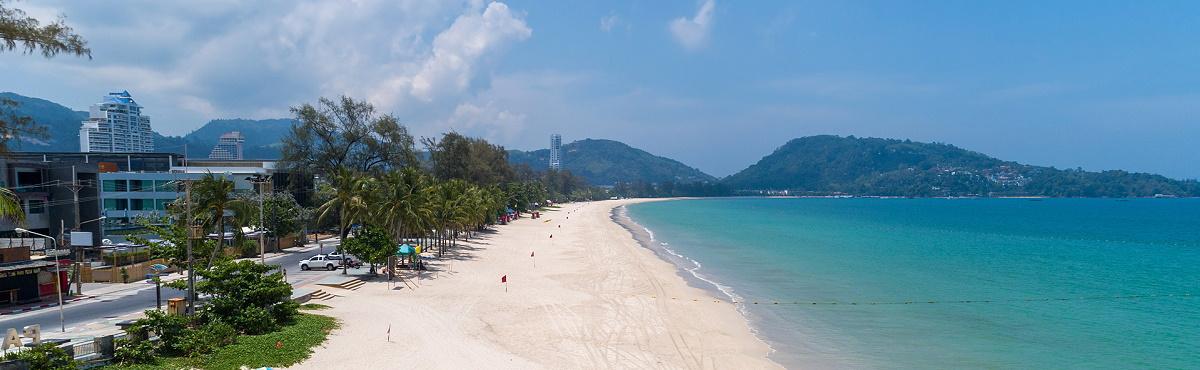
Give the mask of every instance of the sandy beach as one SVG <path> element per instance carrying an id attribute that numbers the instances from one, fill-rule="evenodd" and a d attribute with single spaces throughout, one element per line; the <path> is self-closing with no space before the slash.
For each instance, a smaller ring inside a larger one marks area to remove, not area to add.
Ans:
<path id="1" fill-rule="evenodd" d="M 729 368 L 748 369 L 781 367 L 767 359 L 770 348 L 753 335 L 749 326 L 733 305 L 718 300 L 707 292 L 688 285 L 676 268 L 636 242 L 628 231 L 610 219 L 612 208 L 640 200 L 623 200 L 568 204 L 543 214 L 541 219 L 524 218 L 463 244 L 433 270 L 421 276 L 419 286 L 373 281 L 356 290 L 324 289 L 341 297 L 319 302 L 333 307 L 320 313 L 337 317 L 343 324 L 311 358 L 293 369 L 382 368 L 685 368 L 694 369 Z M 499 280 L 507 275 L 507 289 Z"/>

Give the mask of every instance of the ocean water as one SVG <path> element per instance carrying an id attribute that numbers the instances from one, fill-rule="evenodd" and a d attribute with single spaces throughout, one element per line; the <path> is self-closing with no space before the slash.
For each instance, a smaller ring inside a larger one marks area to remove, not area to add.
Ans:
<path id="1" fill-rule="evenodd" d="M 1200 369 L 1200 199 L 780 199 L 746 198 L 684 200 L 636 204 L 623 211 L 653 236 L 654 248 L 667 253 L 697 285 L 734 298 L 757 332 L 775 351 L 772 358 L 788 367 L 932 369 L 992 368 L 1003 369 Z"/>

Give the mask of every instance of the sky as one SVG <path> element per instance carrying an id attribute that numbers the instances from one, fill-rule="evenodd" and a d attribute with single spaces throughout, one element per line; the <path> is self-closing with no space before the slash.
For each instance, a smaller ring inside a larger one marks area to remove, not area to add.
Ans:
<path id="1" fill-rule="evenodd" d="M 0 90 L 47 99 L 81 111 L 110 91 L 129 90 L 152 118 L 154 130 L 170 135 L 183 135 L 216 118 L 288 118 L 288 108 L 340 94 L 370 101 L 382 112 L 394 114 L 420 137 L 454 130 L 516 149 L 546 148 L 551 133 L 560 133 L 566 142 L 587 138 L 609 138 L 683 162 L 719 177 L 738 172 L 794 137 L 825 134 L 896 138 L 948 143 L 1003 159 L 1062 168 L 1113 169 L 1158 173 L 1177 178 L 1200 178 L 1200 2 L 1030 1 L 837 1 L 730 1 L 726 0 L 584 1 L 208 1 L 200 2 L 129 0 L 119 2 L 27 0 L 8 4 L 44 20 L 61 16 L 90 42 L 93 59 L 0 52 Z"/>

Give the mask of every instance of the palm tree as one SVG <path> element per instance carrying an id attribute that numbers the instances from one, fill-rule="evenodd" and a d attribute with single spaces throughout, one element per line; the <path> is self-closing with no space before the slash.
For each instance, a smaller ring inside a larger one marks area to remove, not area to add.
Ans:
<path id="1" fill-rule="evenodd" d="M 223 249 L 224 243 L 225 213 L 233 199 L 231 194 L 234 189 L 234 182 L 224 177 L 218 177 L 210 172 L 196 182 L 193 192 L 194 201 L 199 207 L 201 216 L 205 226 L 213 228 L 218 238 L 217 246 L 213 251 L 208 263 L 210 269 L 219 254 Z"/>
<path id="2" fill-rule="evenodd" d="M 317 211 L 318 215 L 318 223 L 336 212 L 339 218 L 340 225 L 339 234 L 344 239 L 348 234 L 350 225 L 355 221 L 361 220 L 368 216 L 373 190 L 373 182 L 371 178 L 347 168 L 340 168 L 330 179 L 334 194 L 331 199 L 320 206 Z"/>
<path id="3" fill-rule="evenodd" d="M 388 173 L 382 179 L 382 193 L 383 197 L 378 208 L 379 216 L 372 219 L 381 220 L 392 230 L 394 240 L 401 241 L 417 232 L 427 225 L 432 213 L 429 202 L 431 189 L 428 177 L 417 168 L 408 167 L 401 170 Z"/>
<path id="4" fill-rule="evenodd" d="M 10 220 L 19 223 L 23 222 L 25 219 L 25 212 L 22 206 L 21 201 L 17 195 L 11 189 L 5 188 L 0 188 L 0 219 Z"/>

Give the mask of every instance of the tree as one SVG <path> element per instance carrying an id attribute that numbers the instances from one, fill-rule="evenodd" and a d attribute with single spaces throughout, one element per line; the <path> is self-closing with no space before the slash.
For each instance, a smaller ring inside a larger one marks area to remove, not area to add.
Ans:
<path id="1" fill-rule="evenodd" d="M 507 152 L 503 147 L 489 143 L 484 139 L 469 138 L 455 132 L 443 134 L 441 141 L 426 137 L 424 143 L 430 156 L 431 168 L 433 175 L 441 180 L 460 179 L 475 184 L 497 184 L 509 181 L 514 177 L 514 172 L 508 161 Z"/>
<path id="2" fill-rule="evenodd" d="M 136 222 L 147 231 L 147 235 L 156 235 L 156 239 L 152 240 L 140 235 L 130 235 L 129 240 L 136 244 L 149 246 L 153 257 L 166 259 L 168 264 L 181 268 L 187 268 L 187 259 L 186 246 L 188 242 L 188 236 L 186 220 L 182 216 L 182 205 L 172 204 L 169 210 L 175 219 L 138 219 Z M 206 266 L 211 264 L 207 257 L 217 245 L 216 240 L 206 239 L 192 240 L 193 255 L 197 263 Z"/>
<path id="3" fill-rule="evenodd" d="M 339 168 L 330 179 L 331 183 L 332 197 L 318 208 L 318 223 L 336 213 L 340 222 L 339 231 L 340 236 L 344 238 L 348 235 L 350 226 L 356 221 L 368 217 L 369 205 L 373 193 L 372 178 L 363 175 L 348 168 Z"/>
<path id="4" fill-rule="evenodd" d="M 407 237 L 417 236 L 423 234 L 422 230 L 427 229 L 432 210 L 430 205 L 431 191 L 431 180 L 416 167 L 407 167 L 399 171 L 390 172 L 382 177 L 381 192 L 382 198 L 376 208 L 380 214 L 374 220 L 382 220 L 384 226 L 391 230 L 395 240 L 400 241 Z"/>
<path id="5" fill-rule="evenodd" d="M 25 218 L 25 213 L 21 203 L 21 201 L 13 191 L 7 188 L 0 188 L 0 219 L 10 220 L 19 223 L 23 222 Z"/>
<path id="6" fill-rule="evenodd" d="M 87 46 L 87 42 L 70 27 L 66 25 L 65 18 L 60 18 L 52 23 L 42 26 L 40 21 L 34 18 L 26 16 L 25 12 L 19 9 L 5 7 L 6 1 L 0 0 L 0 45 L 0 50 L 15 50 L 19 44 L 25 54 L 30 54 L 40 49 L 43 56 L 49 58 L 63 52 L 79 56 L 86 56 L 91 59 L 91 50 Z"/>
<path id="7" fill-rule="evenodd" d="M 392 115 L 377 115 L 373 106 L 365 101 L 357 101 L 349 97 L 343 96 L 337 100 L 321 98 L 316 106 L 307 104 L 290 109 L 297 119 L 290 132 L 283 140 L 281 167 L 295 173 L 308 173 L 331 174 L 343 168 L 361 172 L 379 172 L 386 169 L 416 165 L 418 161 L 414 152 L 414 140 L 406 128 Z"/>
<path id="8" fill-rule="evenodd" d="M 223 262 L 209 269 L 196 271 L 201 278 L 196 284 L 196 291 L 210 297 L 200 313 L 203 320 L 209 322 L 223 322 L 247 334 L 260 334 L 274 331 L 281 325 L 292 321 L 297 313 L 298 305 L 291 301 L 292 286 L 282 280 L 282 275 L 277 272 L 277 266 L 263 265 L 248 260 Z"/>
<path id="9" fill-rule="evenodd" d="M 218 238 L 217 246 L 213 250 L 207 266 L 211 267 L 217 256 L 223 250 L 225 222 L 226 218 L 225 213 L 233 199 L 234 183 L 225 177 L 218 177 L 210 173 L 208 173 L 193 185 L 192 201 L 199 206 L 194 217 L 200 217 L 206 227 L 212 227 Z"/>
<path id="10" fill-rule="evenodd" d="M 263 200 L 263 210 L 262 215 L 266 220 L 255 222 L 264 226 L 275 240 L 277 249 L 280 236 L 299 232 L 302 228 L 304 219 L 304 211 L 292 195 L 292 194 L 284 192 L 267 194 Z"/>
<path id="11" fill-rule="evenodd" d="M 376 226 L 368 226 L 355 232 L 353 236 L 345 241 L 342 245 L 343 250 L 364 260 L 370 264 L 370 274 L 376 274 L 376 264 L 384 264 L 396 251 L 395 243 L 385 230 Z"/>

